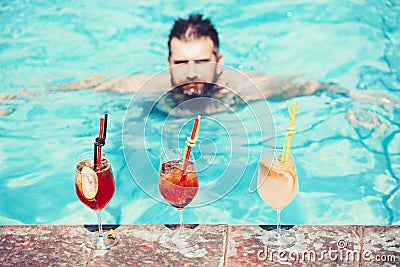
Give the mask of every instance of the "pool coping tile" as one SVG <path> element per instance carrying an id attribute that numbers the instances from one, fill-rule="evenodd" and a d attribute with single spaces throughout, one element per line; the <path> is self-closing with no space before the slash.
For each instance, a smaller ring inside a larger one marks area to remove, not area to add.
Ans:
<path id="1" fill-rule="evenodd" d="M 286 265 L 295 266 L 400 266 L 400 226 L 381 226 L 335 225 L 330 226 L 308 225 L 284 226 L 295 233 L 298 242 L 292 247 L 281 251 L 270 249 L 267 244 L 263 244 L 261 238 L 264 233 L 273 230 L 276 226 L 252 225 L 228 225 L 224 224 L 206 225 L 187 225 L 195 230 L 199 236 L 195 247 L 188 249 L 177 249 L 169 247 L 165 242 L 165 235 L 173 231 L 171 225 L 153 225 L 104 225 L 105 229 L 114 229 L 120 237 L 118 245 L 108 250 L 100 251 L 89 250 L 83 243 L 86 236 L 90 231 L 96 231 L 95 225 L 12 225 L 0 226 L 0 266 L 165 266 L 282 266 Z"/>

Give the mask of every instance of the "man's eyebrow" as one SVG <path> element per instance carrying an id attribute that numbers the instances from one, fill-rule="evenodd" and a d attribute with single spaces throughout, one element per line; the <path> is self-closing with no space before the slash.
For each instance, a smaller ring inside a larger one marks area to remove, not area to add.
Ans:
<path id="1" fill-rule="evenodd" d="M 190 62 L 189 60 L 174 60 L 174 62 L 173 60 L 174 64 L 186 64 Z M 212 60 L 208 59 L 200 59 L 198 60 L 194 60 L 194 63 L 202 63 L 209 62 Z"/>
<path id="2" fill-rule="evenodd" d="M 174 60 L 174 62 L 173 60 L 174 64 L 185 64 L 189 62 L 189 60 Z"/>
<path id="3" fill-rule="evenodd" d="M 199 59 L 201 60 L 196 60 L 193 62 L 198 63 L 203 63 L 208 62 L 211 60 L 209 59 Z"/>

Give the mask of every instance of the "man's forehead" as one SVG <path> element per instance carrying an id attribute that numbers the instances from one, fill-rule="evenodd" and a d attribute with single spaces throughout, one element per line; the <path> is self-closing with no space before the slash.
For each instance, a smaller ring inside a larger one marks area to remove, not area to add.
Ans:
<path id="1" fill-rule="evenodd" d="M 182 38 L 180 39 L 176 37 L 174 37 L 171 39 L 171 43 L 176 42 L 188 43 L 197 42 L 211 42 L 213 45 L 213 43 L 212 39 L 208 36 L 202 36 L 204 37 L 192 38 Z"/>
<path id="2" fill-rule="evenodd" d="M 192 40 L 181 40 L 175 37 L 171 39 L 170 47 L 172 56 L 183 57 L 199 57 L 203 56 L 207 57 L 213 54 L 214 45 L 210 37 L 202 37 L 198 39 Z"/>

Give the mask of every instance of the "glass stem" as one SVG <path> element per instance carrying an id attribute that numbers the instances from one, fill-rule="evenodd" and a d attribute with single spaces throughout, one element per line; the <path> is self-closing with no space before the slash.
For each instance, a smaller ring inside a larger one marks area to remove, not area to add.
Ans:
<path id="1" fill-rule="evenodd" d="M 282 234 L 281 229 L 281 225 L 280 214 L 281 210 L 276 210 L 277 222 L 277 237 L 280 238 L 281 238 Z"/>
<path id="2" fill-rule="evenodd" d="M 180 211 L 179 209 L 180 224 L 179 228 L 180 234 L 181 236 L 183 233 L 183 228 L 184 222 L 183 209 L 181 209 Z"/>
<path id="3" fill-rule="evenodd" d="M 97 211 L 96 214 L 97 212 L 98 226 L 98 235 L 99 237 L 103 237 L 102 221 L 101 216 L 101 211 Z"/>

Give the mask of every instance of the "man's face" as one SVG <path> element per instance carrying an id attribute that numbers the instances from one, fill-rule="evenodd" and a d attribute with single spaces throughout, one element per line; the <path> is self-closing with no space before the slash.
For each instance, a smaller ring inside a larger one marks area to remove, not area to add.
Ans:
<path id="1" fill-rule="evenodd" d="M 170 45 L 171 54 L 169 58 L 169 62 L 171 77 L 171 83 L 173 87 L 179 86 L 179 88 L 184 95 L 202 95 L 207 89 L 207 84 L 209 85 L 215 83 L 218 77 L 217 72 L 218 65 L 212 63 L 222 63 L 222 55 L 215 56 L 214 51 L 214 45 L 210 37 L 206 37 L 197 40 L 185 42 L 180 40 L 177 38 L 172 38 Z"/>

